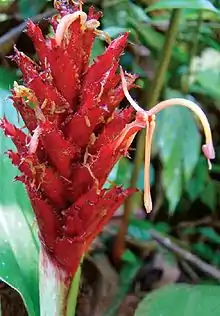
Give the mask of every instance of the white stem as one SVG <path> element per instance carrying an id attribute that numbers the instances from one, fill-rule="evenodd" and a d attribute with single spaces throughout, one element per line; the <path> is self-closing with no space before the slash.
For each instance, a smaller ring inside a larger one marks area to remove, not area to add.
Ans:
<path id="1" fill-rule="evenodd" d="M 125 96 L 132 106 L 137 112 L 145 112 L 133 99 L 130 95 L 128 90 L 127 88 L 127 84 L 124 74 L 122 67 L 120 67 L 120 72 L 122 83 L 123 93 L 124 91 Z"/>
<path id="2" fill-rule="evenodd" d="M 45 251 L 41 245 L 40 256 L 39 270 L 40 280 L 40 316 L 60 316 L 64 315 L 66 305 L 66 301 L 69 285 L 65 272 L 57 268 L 50 259 Z"/>

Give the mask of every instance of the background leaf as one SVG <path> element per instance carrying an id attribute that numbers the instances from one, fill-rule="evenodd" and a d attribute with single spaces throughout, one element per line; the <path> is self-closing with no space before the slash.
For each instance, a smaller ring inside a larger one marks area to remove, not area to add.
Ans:
<path id="1" fill-rule="evenodd" d="M 197 164 L 192 177 L 189 181 L 186 186 L 186 191 L 189 197 L 192 202 L 196 200 L 201 194 L 205 188 L 205 184 L 206 185 L 208 180 L 209 180 L 208 176 L 207 163 L 206 159 L 204 157 L 200 157 L 200 158 Z"/>
<path id="2" fill-rule="evenodd" d="M 43 8 L 46 5 L 47 1 L 45 0 L 30 1 L 28 0 L 19 0 L 18 3 L 19 10 L 22 17 L 23 18 L 28 18 L 33 16 L 39 13 Z"/>
<path id="3" fill-rule="evenodd" d="M 210 181 L 203 191 L 201 195 L 201 201 L 206 205 L 213 211 L 215 211 L 217 204 L 217 188 L 214 181 Z"/>
<path id="4" fill-rule="evenodd" d="M 207 316 L 209 315 L 216 316 L 220 315 L 219 286 L 211 286 L 201 285 L 197 286 L 179 285 L 172 285 L 154 292 L 147 296 L 142 301 L 139 305 L 135 313 L 135 316 L 178 316 Z"/>
<path id="5" fill-rule="evenodd" d="M 208 71 L 202 71 L 196 74 L 195 80 L 197 84 L 192 85 L 191 90 L 193 92 L 199 92 L 202 94 L 215 98 L 216 100 L 220 100 L 220 77 L 219 72 L 211 70 L 206 70 Z M 220 107 L 218 104 L 218 108 L 220 109 Z"/>
<path id="6" fill-rule="evenodd" d="M 34 219 L 31 206 L 23 185 L 18 182 L 14 182 L 14 178 L 18 173 L 17 168 L 13 167 L 10 160 L 4 154 L 5 150 L 13 147 L 12 142 L 2 134 L 0 130 L 0 158 L 1 170 L 3 175 L 0 179 L 1 194 L 0 199 L 0 246 L 1 250 L 0 269 L 0 278 L 5 282 L 17 290 L 21 295 L 24 301 L 30 316 L 39 316 L 39 304 L 38 281 L 38 243 L 36 235 L 36 225 L 34 225 Z M 9 93 L 3 89 L 0 89 L 0 108 L 1 118 L 4 113 L 9 120 L 14 123 L 17 123 L 18 116 L 8 99 Z M 4 70 L 5 79 L 3 85 L 8 85 L 11 81 L 11 79 L 15 79 L 15 75 L 9 74 Z M 1 75 L 4 72 L 0 71 Z"/>
<path id="7" fill-rule="evenodd" d="M 182 9 L 187 9 L 208 10 L 216 12 L 217 10 L 210 1 L 206 0 L 159 0 L 154 4 L 148 7 L 147 9 L 148 13 L 149 11 L 165 9 L 173 9 L 177 8 Z"/>
<path id="8" fill-rule="evenodd" d="M 137 260 L 132 260 L 132 263 L 128 262 L 125 261 L 123 266 L 120 272 L 120 277 L 119 275 L 120 281 L 120 286 L 119 286 L 116 294 L 111 305 L 106 311 L 103 316 L 115 316 L 122 302 L 126 295 L 129 291 L 132 285 L 134 279 L 136 275 L 142 264 L 142 262 L 137 256 Z"/>
<path id="9" fill-rule="evenodd" d="M 104 48 L 103 41 L 99 39 L 96 39 L 94 42 L 92 52 L 90 59 L 90 63 L 93 63 L 96 57 L 100 55 L 104 52 Z"/>
<path id="10" fill-rule="evenodd" d="M 201 138 L 195 121 L 192 114 L 188 109 L 176 106 L 177 107 L 168 108 L 159 113 L 156 131 L 156 145 L 158 148 L 163 164 L 163 184 L 167 198 L 169 202 L 169 207 L 171 212 L 174 210 L 179 200 L 185 183 L 188 182 L 197 163 L 200 155 L 200 148 Z M 179 92 L 171 90 L 167 90 L 166 97 L 169 98 L 182 96 Z"/>

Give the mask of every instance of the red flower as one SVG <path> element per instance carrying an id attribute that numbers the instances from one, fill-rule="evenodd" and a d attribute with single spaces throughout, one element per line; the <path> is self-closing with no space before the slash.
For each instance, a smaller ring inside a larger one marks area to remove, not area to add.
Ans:
<path id="1" fill-rule="evenodd" d="M 107 190 L 102 188 L 110 171 L 119 158 L 125 154 L 137 131 L 146 125 L 139 117 L 132 123 L 132 109 L 117 110 L 117 106 L 125 96 L 118 72 L 119 58 L 126 44 L 127 33 L 110 42 L 105 52 L 89 65 L 90 55 L 94 39 L 101 34 L 108 40 L 108 36 L 97 29 L 100 13 L 96 13 L 91 7 L 87 16 L 78 6 L 69 7 L 56 3 L 61 15 L 60 23 L 55 15 L 52 21 L 55 32 L 55 36 L 45 39 L 39 27 L 32 22 L 28 21 L 27 32 L 35 46 L 40 62 L 36 63 L 22 53 L 15 49 L 15 55 L 14 59 L 22 72 L 25 86 L 19 86 L 15 84 L 12 97 L 14 105 L 22 117 L 28 130 L 27 134 L 9 123 L 5 117 L 0 124 L 6 135 L 11 137 L 17 148 L 17 152 L 7 152 L 13 164 L 19 167 L 22 176 L 16 178 L 24 183 L 28 192 L 37 220 L 41 242 L 52 260 L 70 274 L 74 274 L 82 256 L 119 206 L 133 190 L 117 187 Z M 130 89 L 136 78 L 127 74 L 125 79 Z"/>

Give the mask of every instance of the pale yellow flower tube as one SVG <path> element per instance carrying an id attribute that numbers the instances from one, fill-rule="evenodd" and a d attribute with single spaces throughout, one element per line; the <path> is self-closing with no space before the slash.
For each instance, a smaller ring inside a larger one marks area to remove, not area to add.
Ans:
<path id="1" fill-rule="evenodd" d="M 189 100 L 181 98 L 173 98 L 161 102 L 156 105 L 151 109 L 147 111 L 148 115 L 154 115 L 166 108 L 171 106 L 180 105 L 188 108 L 195 113 L 200 120 L 204 130 L 206 143 L 202 146 L 202 149 L 204 154 L 208 161 L 209 165 L 209 169 L 211 169 L 211 165 L 210 160 L 215 158 L 215 153 L 213 145 L 212 136 L 210 126 L 207 118 L 205 114 L 199 106 L 195 103 Z"/>
<path id="2" fill-rule="evenodd" d="M 144 184 L 144 204 L 147 212 L 149 213 L 152 209 L 152 204 L 150 190 L 150 156 L 153 134 L 155 127 L 155 115 L 162 110 L 171 106 L 180 105 L 188 108 L 195 113 L 200 120 L 204 130 L 205 136 L 205 143 L 202 147 L 203 152 L 208 161 L 209 169 L 211 169 L 211 165 L 210 160 L 215 158 L 215 153 L 213 145 L 212 136 L 210 126 L 207 118 L 205 114 L 199 106 L 195 103 L 189 100 L 181 98 L 175 98 L 166 100 L 159 103 L 152 108 L 148 111 L 143 110 L 133 99 L 130 95 L 127 88 L 127 84 L 125 78 L 122 68 L 120 68 L 120 72 L 121 76 L 123 90 L 126 98 L 133 107 L 139 114 L 143 115 L 143 119 L 146 123 L 146 131 L 145 154 L 145 161 Z"/>

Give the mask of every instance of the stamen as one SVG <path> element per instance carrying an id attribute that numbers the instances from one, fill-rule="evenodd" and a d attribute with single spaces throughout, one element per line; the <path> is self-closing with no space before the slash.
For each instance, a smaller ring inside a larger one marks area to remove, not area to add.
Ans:
<path id="1" fill-rule="evenodd" d="M 28 146 L 29 148 L 28 152 L 30 153 L 28 154 L 34 154 L 36 151 L 39 143 L 39 139 L 41 132 L 41 130 L 39 126 L 34 130 L 33 136 L 32 136 Z"/>
<path id="2" fill-rule="evenodd" d="M 111 43 L 111 37 L 105 32 L 104 31 L 95 29 L 95 34 L 101 37 L 109 44 Z"/>
<path id="3" fill-rule="evenodd" d="M 95 19 L 92 19 L 90 20 L 85 23 L 85 27 L 89 29 L 95 29 L 99 27 L 100 26 L 100 22 Z"/>
<path id="4" fill-rule="evenodd" d="M 36 117 L 39 121 L 45 122 L 46 119 L 40 107 L 38 106 L 37 105 L 34 109 Z M 43 101 L 46 102 L 46 99 Z"/>
<path id="5" fill-rule="evenodd" d="M 15 80 L 14 83 L 14 91 L 16 95 L 16 97 L 25 98 L 26 98 L 29 103 L 33 103 L 33 105 L 38 105 L 38 100 L 35 95 L 34 91 L 22 85 L 18 85 L 18 84 Z"/>
<path id="6" fill-rule="evenodd" d="M 152 202 L 150 188 L 150 162 L 151 150 L 153 135 L 155 128 L 156 123 L 155 122 L 155 116 L 151 116 L 153 117 L 148 117 L 151 119 L 149 123 L 149 119 L 146 124 L 146 129 L 145 148 L 145 155 L 144 174 L 144 203 L 146 210 L 147 213 L 150 213 L 152 210 Z"/>

